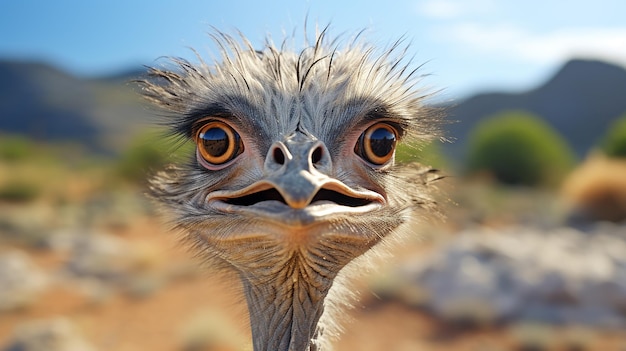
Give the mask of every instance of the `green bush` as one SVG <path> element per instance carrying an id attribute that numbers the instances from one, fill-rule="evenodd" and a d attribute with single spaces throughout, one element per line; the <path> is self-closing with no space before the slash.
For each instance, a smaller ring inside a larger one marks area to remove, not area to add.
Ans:
<path id="1" fill-rule="evenodd" d="M 12 162 L 22 161 L 30 157 L 34 154 L 34 148 L 31 142 L 27 138 L 18 136 L 0 136 L 0 160 Z"/>
<path id="2" fill-rule="evenodd" d="M 151 130 L 143 133 L 137 136 L 120 158 L 117 167 L 118 174 L 123 178 L 130 181 L 141 183 L 145 181 L 150 173 L 157 171 L 163 168 L 166 164 L 171 163 L 173 159 L 189 152 L 190 143 L 176 145 L 177 141 L 167 136 L 165 132 L 158 130 L 157 131 Z"/>
<path id="3" fill-rule="evenodd" d="M 13 180 L 5 183 L 0 186 L 0 201 L 8 202 L 21 203 L 29 202 L 35 200 L 39 196 L 41 192 L 39 188 L 35 185 L 31 183 L 20 180 Z"/>
<path id="4" fill-rule="evenodd" d="M 467 170 L 471 173 L 488 173 L 500 182 L 513 185 L 554 185 L 559 182 L 572 165 L 574 160 L 573 154 L 569 147 L 559 134 L 538 117 L 523 111 L 508 111 L 496 115 L 483 121 L 477 125 L 470 135 L 468 149 Z"/>
<path id="5" fill-rule="evenodd" d="M 603 140 L 601 145 L 602 149 L 607 156 L 612 157 L 626 158 L 626 114 L 613 122 L 608 129 L 607 133 Z"/>
<path id="6" fill-rule="evenodd" d="M 419 162 L 424 165 L 431 166 L 437 168 L 446 168 L 447 164 L 447 161 L 441 150 L 441 142 L 436 140 L 425 144 L 416 145 L 403 143 L 398 145 L 395 156 L 395 161 L 399 163 Z"/>

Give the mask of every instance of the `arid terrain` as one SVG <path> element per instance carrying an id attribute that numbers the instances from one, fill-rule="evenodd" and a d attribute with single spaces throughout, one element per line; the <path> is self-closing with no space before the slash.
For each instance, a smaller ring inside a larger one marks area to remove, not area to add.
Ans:
<path id="1" fill-rule="evenodd" d="M 0 248 L 0 260 L 12 255 L 27 263 L 22 272 L 39 277 L 29 286 L 13 285 L 14 293 L 28 297 L 0 311 L 0 350 L 32 350 L 15 347 L 21 338 L 42 334 L 59 342 L 75 342 L 89 350 L 131 351 L 136 350 L 170 351 L 179 350 L 250 350 L 247 312 L 238 292 L 237 280 L 213 272 L 208 268 L 200 269 L 189 253 L 177 243 L 176 234 L 167 231 L 167 225 L 142 195 L 134 190 L 118 191 L 107 198 L 89 199 L 80 188 L 70 201 L 83 204 L 66 203 L 55 207 L 43 200 L 27 204 L 5 203 L 1 205 L 3 239 Z M 422 233 L 398 249 L 394 258 L 385 262 L 381 271 L 366 276 L 354 286 L 361 292 L 361 300 L 346 319 L 344 335 L 335 345 L 340 350 L 626 350 L 626 334 L 619 329 L 561 324 L 481 321 L 474 320 L 454 321 L 438 318 L 408 293 L 393 272 L 400 270 L 412 260 L 431 255 L 447 243 L 455 240 L 456 221 L 420 228 Z M 507 219 L 487 215 L 494 229 L 506 225 Z M 49 233 L 40 232 L 48 222 Z M 515 206 L 526 207 L 521 200 Z"/>

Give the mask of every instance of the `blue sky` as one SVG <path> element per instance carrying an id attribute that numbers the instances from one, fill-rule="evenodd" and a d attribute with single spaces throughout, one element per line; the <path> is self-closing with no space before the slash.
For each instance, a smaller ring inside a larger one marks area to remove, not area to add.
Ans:
<path id="1" fill-rule="evenodd" d="M 331 33 L 349 35 L 367 27 L 366 38 L 376 44 L 385 45 L 404 35 L 412 43 L 410 51 L 416 64 L 427 63 L 421 71 L 432 75 L 423 83 L 427 86 L 446 89 L 443 95 L 452 99 L 483 90 L 524 90 L 539 84 L 570 57 L 599 58 L 626 66 L 626 1 L 620 0 L 528 0 L 524 1 L 458 0 L 342 1 L 338 0 L 222 1 L 183 0 L 175 1 L 71 1 L 1 0 L 0 5 L 0 58 L 21 59 L 47 61 L 75 74 L 92 76 L 111 73 L 143 65 L 152 65 L 160 56 L 178 56 L 194 58 L 188 47 L 196 48 L 203 56 L 210 58 L 212 47 L 207 34 L 212 26 L 227 32 L 241 31 L 259 48 L 268 33 L 279 42 L 284 33 L 303 28 L 304 19 L 308 13 L 309 22 L 331 25 Z"/>

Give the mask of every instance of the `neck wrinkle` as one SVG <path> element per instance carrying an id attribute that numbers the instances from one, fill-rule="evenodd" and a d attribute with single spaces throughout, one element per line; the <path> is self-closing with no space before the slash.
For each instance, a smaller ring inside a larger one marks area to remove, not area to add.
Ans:
<path id="1" fill-rule="evenodd" d="M 334 275 L 330 277 L 320 274 L 310 277 L 311 269 L 302 270 L 305 263 L 301 260 L 291 260 L 283 269 L 268 277 L 243 277 L 244 291 L 248 305 L 254 347 L 254 351 L 314 351 L 318 349 L 311 343 L 318 335 L 317 325 L 324 310 L 324 301 L 333 282 Z M 302 275 L 305 270 L 309 275 Z"/>

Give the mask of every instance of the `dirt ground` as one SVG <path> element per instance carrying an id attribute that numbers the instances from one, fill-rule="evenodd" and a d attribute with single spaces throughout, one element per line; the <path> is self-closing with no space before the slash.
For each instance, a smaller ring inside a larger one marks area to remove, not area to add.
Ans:
<path id="1" fill-rule="evenodd" d="M 50 288 L 32 305 L 27 308 L 0 314 L 0 349 L 9 341 L 17 327 L 29 321 L 62 317 L 71 321 L 97 350 L 134 351 L 138 350 L 167 351 L 251 350 L 246 308 L 236 291 L 237 283 L 227 278 L 206 274 L 191 274 L 165 285 L 146 297 L 135 297 L 117 292 L 99 302 L 88 298 L 74 286 L 58 284 Z M 595 334 L 585 342 L 585 348 L 579 348 L 565 337 L 539 348 L 521 347 L 506 327 L 458 328 L 443 325 L 423 312 L 395 301 L 382 301 L 369 292 L 362 292 L 363 299 L 351 313 L 345 326 L 345 334 L 336 344 L 336 351 L 357 350 L 366 351 L 373 350 L 399 351 L 418 350 L 488 351 L 507 350 L 626 350 L 626 336 L 618 332 Z M 149 245 L 158 257 L 155 267 L 160 268 L 187 262 L 186 254 L 179 249 L 172 238 L 165 234 L 160 223 L 149 219 L 144 219 L 116 232 L 117 236 L 134 243 Z M 68 258 L 53 252 L 23 248 L 34 260 L 36 264 L 50 272 L 57 270 Z M 554 329 L 552 333 L 566 333 L 566 330 Z"/>

